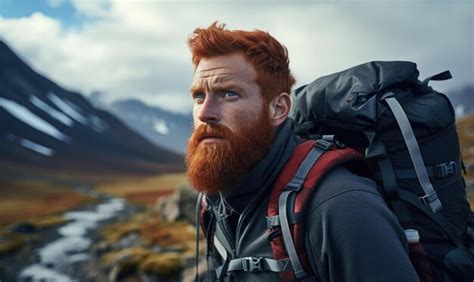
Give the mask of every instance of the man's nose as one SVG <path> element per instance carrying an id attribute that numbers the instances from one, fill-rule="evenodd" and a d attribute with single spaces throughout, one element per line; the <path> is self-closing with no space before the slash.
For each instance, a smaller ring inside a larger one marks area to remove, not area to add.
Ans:
<path id="1" fill-rule="evenodd" d="M 198 110 L 198 118 L 201 122 L 210 124 L 214 124 L 219 122 L 219 108 L 215 101 L 211 99 L 206 99 L 204 102 Z"/>

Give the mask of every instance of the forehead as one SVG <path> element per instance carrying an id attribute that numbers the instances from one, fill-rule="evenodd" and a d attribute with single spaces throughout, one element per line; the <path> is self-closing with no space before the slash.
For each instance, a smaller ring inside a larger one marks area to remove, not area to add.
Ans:
<path id="1" fill-rule="evenodd" d="M 209 58 L 202 58 L 196 69 L 193 80 L 193 85 L 205 83 L 217 83 L 234 82 L 246 84 L 256 83 L 256 71 L 252 64 L 247 61 L 242 54 L 238 53 L 229 55 L 217 56 Z"/>

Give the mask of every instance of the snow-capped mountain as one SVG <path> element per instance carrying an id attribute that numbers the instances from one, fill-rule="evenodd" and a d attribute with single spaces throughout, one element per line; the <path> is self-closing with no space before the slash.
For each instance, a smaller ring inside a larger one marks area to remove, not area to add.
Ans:
<path id="1" fill-rule="evenodd" d="M 131 130 L 118 119 L 106 111 L 94 108 L 82 95 L 64 89 L 45 77 L 37 73 L 19 58 L 4 42 L 0 40 L 0 163 L 29 165 L 30 167 L 88 171 L 126 171 L 149 172 L 161 170 L 174 170 L 182 168 L 182 156 L 153 144 L 135 132 Z"/>
<path id="2" fill-rule="evenodd" d="M 106 108 L 113 113 L 129 126 L 144 136 L 153 143 L 179 153 L 184 153 L 187 141 L 192 132 L 192 116 L 173 113 L 159 108 L 147 105 L 136 99 L 127 99 L 113 102 Z"/>

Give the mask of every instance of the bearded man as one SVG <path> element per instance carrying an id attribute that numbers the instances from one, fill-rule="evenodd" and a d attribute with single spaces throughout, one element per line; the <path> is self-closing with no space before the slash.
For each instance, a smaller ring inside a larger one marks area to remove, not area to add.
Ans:
<path id="1" fill-rule="evenodd" d="M 275 181 L 301 141 L 293 132 L 293 122 L 287 118 L 291 106 L 290 91 L 295 81 L 289 69 L 289 61 L 286 48 L 266 32 L 258 31 L 227 30 L 225 26 L 214 23 L 209 27 L 196 29 L 188 42 L 192 55 L 195 71 L 191 87 L 191 95 L 194 102 L 193 115 L 195 131 L 189 141 L 186 159 L 188 180 L 196 190 L 205 193 L 205 202 L 211 218 L 204 223 L 209 245 L 208 279 L 234 281 L 277 281 L 281 279 L 280 272 L 286 272 L 294 266 L 282 265 L 274 258 L 270 241 L 281 235 L 269 236 L 266 219 L 269 199 Z M 315 279 L 319 281 L 418 281 L 416 273 L 409 260 L 404 232 L 378 192 L 375 183 L 369 179 L 357 175 L 341 166 L 329 173 L 319 185 L 310 202 L 305 221 L 305 246 L 309 268 L 305 270 L 304 279 Z"/>

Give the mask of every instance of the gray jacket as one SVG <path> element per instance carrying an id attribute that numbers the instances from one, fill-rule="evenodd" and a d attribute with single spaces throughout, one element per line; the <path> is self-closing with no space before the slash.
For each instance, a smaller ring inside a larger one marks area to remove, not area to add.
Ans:
<path id="1" fill-rule="evenodd" d="M 416 273 L 409 260 L 406 240 L 403 230 L 377 190 L 374 182 L 369 179 L 355 175 L 343 167 L 339 167 L 330 173 L 317 188 L 307 211 L 306 251 L 313 271 L 318 281 L 419 281 Z M 207 195 L 208 204 L 220 213 L 218 220 L 222 230 L 218 237 L 214 237 L 215 245 L 210 247 L 211 253 L 210 268 L 213 276 L 215 269 L 223 263 L 225 257 L 233 258 L 250 257 L 273 257 L 266 224 L 267 205 L 274 180 L 291 155 L 298 142 L 297 137 L 293 134 L 291 121 L 287 121 L 280 129 L 268 154 L 249 174 L 246 179 L 228 194 Z M 225 276 L 224 281 L 281 281 L 279 273 L 267 271 L 254 273 L 242 271 L 232 271 Z M 234 253 L 225 252 L 219 245 L 228 245 Z"/>

